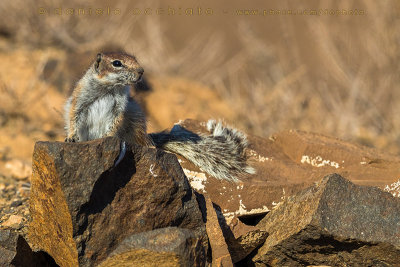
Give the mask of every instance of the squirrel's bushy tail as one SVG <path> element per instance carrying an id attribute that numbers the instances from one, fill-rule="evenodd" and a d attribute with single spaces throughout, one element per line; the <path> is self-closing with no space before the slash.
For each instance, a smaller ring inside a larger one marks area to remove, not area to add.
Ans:
<path id="1" fill-rule="evenodd" d="M 232 181 L 238 181 L 237 175 L 244 173 L 255 173 L 255 170 L 247 164 L 247 157 L 245 151 L 248 145 L 246 136 L 241 132 L 235 129 L 223 126 L 221 122 L 217 122 L 214 120 L 207 121 L 207 128 L 210 133 L 209 135 L 197 134 L 188 131 L 179 125 L 174 126 L 170 133 L 160 133 L 150 134 L 155 146 L 181 155 L 209 174 L 217 178 Z"/>

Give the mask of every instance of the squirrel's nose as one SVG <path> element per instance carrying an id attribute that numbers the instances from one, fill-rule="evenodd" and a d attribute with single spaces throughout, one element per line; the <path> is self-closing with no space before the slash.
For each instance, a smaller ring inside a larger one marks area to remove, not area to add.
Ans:
<path id="1" fill-rule="evenodd" d="M 141 75 L 144 73 L 144 69 L 142 67 L 138 67 L 140 68 L 137 68 L 137 72 Z"/>
<path id="2" fill-rule="evenodd" d="M 144 69 L 141 67 L 140 67 L 136 69 L 135 72 L 135 79 L 134 77 L 135 82 L 139 81 L 141 78 L 144 72 Z"/>

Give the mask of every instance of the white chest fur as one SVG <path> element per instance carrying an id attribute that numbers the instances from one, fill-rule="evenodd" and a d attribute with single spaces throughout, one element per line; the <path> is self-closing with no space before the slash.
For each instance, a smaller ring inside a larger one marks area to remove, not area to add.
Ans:
<path id="1" fill-rule="evenodd" d="M 77 132 L 80 141 L 85 141 L 100 138 L 107 136 L 115 122 L 115 119 L 119 116 L 121 112 L 124 112 L 127 102 L 127 97 L 125 94 L 121 95 L 114 95 L 110 94 L 98 99 L 91 104 L 84 113 L 86 113 L 78 124 Z"/>

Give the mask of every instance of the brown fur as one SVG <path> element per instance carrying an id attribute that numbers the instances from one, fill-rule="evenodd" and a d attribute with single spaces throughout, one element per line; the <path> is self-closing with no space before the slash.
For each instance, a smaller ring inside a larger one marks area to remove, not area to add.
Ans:
<path id="1" fill-rule="evenodd" d="M 77 84 L 70 99 L 70 105 L 67 111 L 66 118 L 69 122 L 66 141 L 72 142 L 88 140 L 86 136 L 79 137 L 78 129 L 84 129 L 77 123 L 85 123 L 87 113 L 92 104 L 108 95 L 115 95 L 115 100 L 119 99 L 119 105 L 121 108 L 121 98 L 116 96 L 123 94 L 125 86 L 132 84 L 139 80 L 143 72 L 142 68 L 137 61 L 135 57 L 122 53 L 99 53 L 96 59 L 82 78 Z M 130 135 L 135 134 L 137 128 L 142 129 L 146 129 L 144 116 L 137 105 L 134 117 L 129 118 L 128 120 L 124 119 L 129 111 L 124 111 L 120 109 L 115 109 L 114 117 L 111 128 L 108 132 L 99 133 L 98 138 L 103 136 L 118 135 L 132 141 L 138 139 L 142 143 L 147 143 L 143 137 L 142 131 L 139 131 L 140 138 L 128 138 L 127 128 L 131 130 Z M 120 67 L 112 65 L 115 60 L 119 60 L 122 64 Z M 130 99 L 129 105 L 135 106 L 138 104 L 132 104 Z M 138 128 L 138 124 L 145 125 Z M 124 128 L 127 130 L 120 130 Z"/>

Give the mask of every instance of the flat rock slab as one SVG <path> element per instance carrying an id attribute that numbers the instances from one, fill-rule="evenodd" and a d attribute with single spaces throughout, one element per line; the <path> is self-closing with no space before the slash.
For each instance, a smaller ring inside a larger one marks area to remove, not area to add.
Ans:
<path id="1" fill-rule="evenodd" d="M 60 266 L 93 266 L 103 261 L 129 236 L 139 233 L 172 226 L 188 229 L 201 240 L 202 249 L 207 251 L 207 238 L 205 228 L 196 198 L 175 156 L 152 148 L 134 147 L 132 152 L 128 151 L 123 160 L 117 167 L 113 167 L 120 151 L 119 139 L 114 138 L 107 138 L 83 143 L 37 142 L 33 156 L 33 169 L 30 206 L 32 221 L 29 226 L 29 241 L 35 251 L 42 250 L 50 254 Z"/>
<path id="2" fill-rule="evenodd" d="M 257 266 L 294 266 L 317 265 L 342 266 L 395 266 L 400 258 L 400 199 L 394 197 L 389 193 L 374 187 L 356 185 L 336 174 L 327 176 L 314 185 L 288 198 L 261 220 L 257 226 L 269 233 L 268 238 L 252 260 Z"/>
<path id="3" fill-rule="evenodd" d="M 383 154 L 373 149 L 359 146 L 331 137 L 318 134 L 292 130 L 279 133 L 272 136 L 268 139 L 261 138 L 256 136 L 248 135 L 249 145 L 248 154 L 250 158 L 250 163 L 258 172 L 254 175 L 245 175 L 240 178 L 240 182 L 236 183 L 214 179 L 180 156 L 181 164 L 193 188 L 200 193 L 207 194 L 215 204 L 219 206 L 228 224 L 231 224 L 233 218 L 239 217 L 265 214 L 286 198 L 308 187 L 328 174 L 337 173 L 356 184 L 363 185 L 376 186 L 382 189 L 392 189 L 394 195 L 396 190 L 400 190 L 400 182 L 396 188 L 396 184 L 400 176 L 400 158 Z M 204 124 L 193 120 L 186 120 L 178 124 L 193 133 L 208 133 Z"/>

